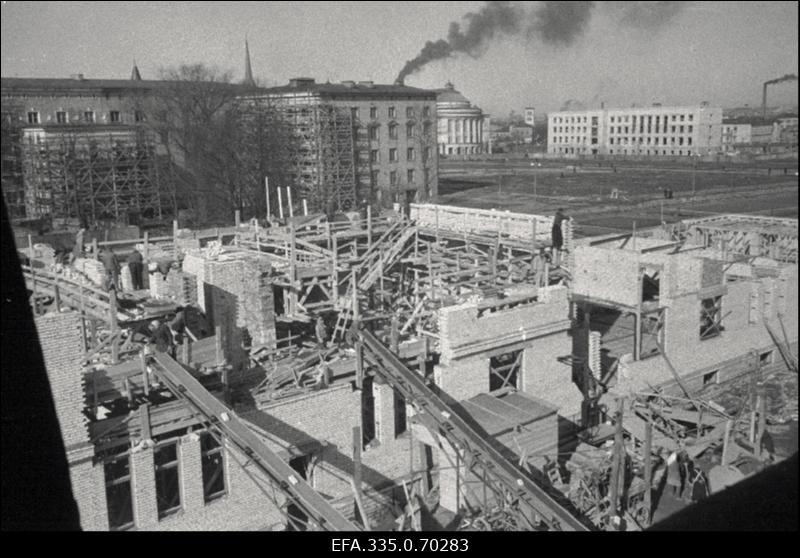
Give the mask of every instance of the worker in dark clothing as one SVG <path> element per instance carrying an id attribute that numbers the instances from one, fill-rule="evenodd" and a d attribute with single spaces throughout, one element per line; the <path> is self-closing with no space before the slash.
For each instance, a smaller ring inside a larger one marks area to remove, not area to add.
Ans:
<path id="1" fill-rule="evenodd" d="M 168 324 L 175 343 L 177 345 L 181 344 L 186 331 L 186 327 L 185 310 L 181 307 L 176 313 L 175 317 Z"/>
<path id="2" fill-rule="evenodd" d="M 564 213 L 563 209 L 559 208 L 554 217 L 551 234 L 553 251 L 554 263 L 555 266 L 560 266 L 561 252 L 563 245 L 562 222 L 568 218 Z"/>
<path id="3" fill-rule="evenodd" d="M 319 316 L 316 321 L 315 328 L 315 333 L 318 344 L 321 347 L 325 347 L 328 340 L 328 333 L 326 325 L 323 318 Z"/>
<path id="4" fill-rule="evenodd" d="M 119 281 L 120 265 L 116 255 L 111 248 L 107 247 L 100 252 L 100 260 L 104 266 L 107 278 L 111 280 L 116 290 L 119 290 Z"/>
<path id="5" fill-rule="evenodd" d="M 162 323 L 158 320 L 154 320 L 150 325 L 150 330 L 152 334 L 152 341 L 155 346 L 155 350 L 159 352 L 165 352 L 174 358 L 175 356 L 175 350 L 174 339 L 170 328 L 167 324 Z"/>
<path id="6" fill-rule="evenodd" d="M 130 272 L 133 290 L 139 290 L 143 289 L 143 257 L 141 253 L 134 248 L 133 252 L 127 258 L 128 267 Z"/>

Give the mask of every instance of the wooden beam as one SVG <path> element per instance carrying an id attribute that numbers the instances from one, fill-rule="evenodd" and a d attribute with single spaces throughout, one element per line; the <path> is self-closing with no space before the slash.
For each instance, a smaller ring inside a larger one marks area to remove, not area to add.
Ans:
<path id="1" fill-rule="evenodd" d="M 624 486 L 620 487 L 620 479 L 621 473 L 624 473 L 624 454 L 625 456 L 622 422 L 624 411 L 624 398 L 620 397 L 617 401 L 617 410 L 615 418 L 615 426 L 614 449 L 612 461 L 612 473 L 611 471 L 609 498 L 610 504 L 608 510 L 608 526 L 609 530 L 613 530 L 612 517 L 617 515 L 619 510 L 619 495 Z"/>
<path id="2" fill-rule="evenodd" d="M 362 477 L 361 450 L 363 442 L 361 428 L 360 426 L 354 426 L 352 430 L 353 436 L 353 476 L 351 480 L 352 486 L 363 524 L 366 530 L 370 530 L 369 521 L 363 504 L 362 491 Z"/>
<path id="3" fill-rule="evenodd" d="M 648 524 L 650 522 L 652 511 L 652 432 L 653 426 L 652 419 L 652 415 L 648 409 L 647 414 L 647 420 L 645 432 L 644 449 L 644 468 L 645 482 L 644 505 L 647 512 Z"/>

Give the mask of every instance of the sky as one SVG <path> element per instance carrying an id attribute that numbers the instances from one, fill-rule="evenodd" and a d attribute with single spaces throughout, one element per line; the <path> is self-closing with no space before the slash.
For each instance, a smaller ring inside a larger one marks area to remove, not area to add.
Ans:
<path id="1" fill-rule="evenodd" d="M 317 81 L 370 80 L 391 84 L 407 61 L 416 57 L 426 42 L 448 37 L 450 22 L 468 23 L 464 16 L 487 6 L 482 2 L 1 2 L 2 77 L 66 77 L 81 72 L 88 78 L 129 78 L 134 59 L 144 79 L 157 79 L 160 68 L 199 62 L 232 72 L 237 81 L 243 77 L 245 36 L 249 42 L 254 75 L 265 85 L 282 85 L 295 76 L 315 77 Z M 496 34 L 469 54 L 459 53 L 424 65 L 405 79 L 406 85 L 440 89 L 448 80 L 472 102 L 497 117 L 532 106 L 539 112 L 559 110 L 570 99 L 588 106 L 624 107 L 659 102 L 665 105 L 695 104 L 703 100 L 722 107 L 760 106 L 763 81 L 798 73 L 798 2 L 677 2 L 668 16 L 644 26 L 632 25 L 622 16 L 618 2 L 583 3 L 591 16 L 571 42 L 543 39 L 543 33 Z M 798 103 L 797 80 L 773 85 L 769 91 L 769 105 Z M 528 14 L 540 7 L 542 2 L 513 2 Z M 651 10 L 652 3 L 638 3 Z"/>

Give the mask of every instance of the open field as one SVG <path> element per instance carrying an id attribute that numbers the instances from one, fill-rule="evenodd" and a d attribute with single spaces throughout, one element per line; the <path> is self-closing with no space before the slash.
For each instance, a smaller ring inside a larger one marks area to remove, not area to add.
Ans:
<path id="1" fill-rule="evenodd" d="M 551 214 L 561 206 L 578 221 L 579 234 L 590 235 L 631 228 L 636 221 L 636 227 L 646 227 L 714 213 L 746 213 L 787 217 L 798 217 L 797 166 L 773 167 L 768 175 L 767 166 L 729 167 L 702 165 L 695 170 L 686 165 L 665 166 L 662 162 L 654 162 L 652 167 L 637 165 L 610 167 L 605 162 L 603 167 L 572 167 L 561 164 L 533 168 L 529 161 L 510 161 L 506 164 L 474 162 L 448 163 L 440 175 L 438 203 L 467 207 L 504 210 L 526 213 Z M 663 193 L 665 188 L 673 189 L 674 198 L 666 201 Z M 617 198 L 611 195 L 616 188 Z"/>

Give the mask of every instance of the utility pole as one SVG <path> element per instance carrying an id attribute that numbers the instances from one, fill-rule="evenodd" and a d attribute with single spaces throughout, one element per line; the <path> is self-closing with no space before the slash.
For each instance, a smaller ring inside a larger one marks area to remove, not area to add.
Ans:
<path id="1" fill-rule="evenodd" d="M 618 407 L 615 418 L 615 426 L 616 426 L 612 460 L 611 483 L 609 495 L 608 521 L 607 526 L 608 530 L 615 530 L 613 523 L 613 518 L 618 515 L 619 508 L 618 504 L 620 489 L 624 489 L 624 481 L 620 484 L 620 475 L 624 480 L 625 458 L 625 453 L 622 427 L 622 423 L 624 411 L 624 397 L 618 398 Z"/>

